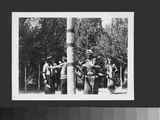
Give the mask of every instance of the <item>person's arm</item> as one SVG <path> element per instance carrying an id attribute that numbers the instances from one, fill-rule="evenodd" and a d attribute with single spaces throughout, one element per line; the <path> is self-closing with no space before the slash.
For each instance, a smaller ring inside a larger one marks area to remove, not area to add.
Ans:
<path id="1" fill-rule="evenodd" d="M 43 71 L 42 72 L 44 73 L 42 73 L 44 81 L 44 84 L 48 83 L 47 82 L 45 74 L 46 74 L 46 66 L 47 68 L 46 63 L 43 67 Z"/>
<path id="2" fill-rule="evenodd" d="M 61 68 L 64 64 L 65 63 L 61 63 L 61 64 L 53 66 L 50 66 L 51 69 Z"/>
<path id="3" fill-rule="evenodd" d="M 53 69 L 57 68 L 61 68 L 61 65 L 55 65 L 57 66 L 52 66 L 49 68 Z"/>

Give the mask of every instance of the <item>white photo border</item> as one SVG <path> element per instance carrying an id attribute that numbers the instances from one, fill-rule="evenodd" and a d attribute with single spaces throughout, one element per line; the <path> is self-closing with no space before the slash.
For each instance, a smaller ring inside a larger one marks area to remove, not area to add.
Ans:
<path id="1" fill-rule="evenodd" d="M 107 100 L 134 100 L 134 52 L 134 12 L 12 12 L 12 90 L 12 100 L 52 100 L 50 101 L 59 100 Z M 122 94 L 102 95 L 60 95 L 48 94 L 50 95 L 43 94 L 45 95 L 39 94 L 29 94 L 19 93 L 19 42 L 18 44 L 19 36 L 19 18 L 22 17 L 43 17 L 50 18 L 65 17 L 65 18 L 69 17 L 88 18 L 96 18 L 107 17 L 107 16 L 111 17 L 124 18 L 128 18 L 128 89 L 126 94 Z"/>

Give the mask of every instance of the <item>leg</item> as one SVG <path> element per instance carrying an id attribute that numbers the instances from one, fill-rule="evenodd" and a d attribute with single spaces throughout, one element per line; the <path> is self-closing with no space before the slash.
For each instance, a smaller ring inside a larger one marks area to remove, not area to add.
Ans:
<path id="1" fill-rule="evenodd" d="M 95 78 L 95 80 L 93 90 L 93 94 L 98 94 L 99 82 L 101 79 L 101 77 L 97 77 L 99 78 Z"/>
<path id="2" fill-rule="evenodd" d="M 54 93 L 55 93 L 55 77 L 53 76 L 51 80 L 51 92 Z"/>
<path id="3" fill-rule="evenodd" d="M 61 84 L 62 94 L 67 94 L 67 80 L 65 79 L 61 79 Z"/>
<path id="4" fill-rule="evenodd" d="M 84 92 L 85 94 L 89 94 L 89 85 L 87 81 L 88 78 L 85 78 L 84 85 Z"/>
<path id="5" fill-rule="evenodd" d="M 47 75 L 46 76 L 47 83 L 45 83 L 45 92 L 46 94 L 50 93 L 50 86 L 51 88 L 50 83 L 50 77 L 51 76 Z"/>

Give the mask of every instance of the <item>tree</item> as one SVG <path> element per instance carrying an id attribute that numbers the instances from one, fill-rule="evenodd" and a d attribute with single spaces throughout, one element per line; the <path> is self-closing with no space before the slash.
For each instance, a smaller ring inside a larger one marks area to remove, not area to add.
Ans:
<path id="1" fill-rule="evenodd" d="M 42 58 L 47 58 L 45 57 L 49 56 L 49 55 L 59 59 L 64 55 L 66 54 L 66 42 L 65 44 L 66 36 L 66 19 L 64 18 L 42 18 L 40 22 L 42 26 L 42 27 L 39 34 L 36 39 L 38 45 L 36 45 L 36 49 L 38 50 L 41 55 Z"/>
<path id="2" fill-rule="evenodd" d="M 23 87 L 23 83 L 22 80 L 23 82 L 24 78 L 26 83 L 26 79 L 27 73 L 30 73 L 31 71 L 31 69 L 27 69 L 27 67 L 29 67 L 31 62 L 31 58 L 33 47 L 32 48 L 33 41 L 35 37 L 38 32 L 39 28 L 37 27 L 32 27 L 31 21 L 33 21 L 33 18 L 20 18 L 19 21 L 19 71 L 20 87 L 20 89 L 22 85 Z M 25 82 L 25 86 L 26 88 L 26 84 Z"/>
<path id="3" fill-rule="evenodd" d="M 99 18 L 84 18 L 80 19 L 74 19 L 73 26 L 74 24 L 74 33 L 75 53 L 75 57 L 77 57 L 77 59 L 84 59 L 85 57 L 85 51 L 88 49 L 92 49 L 94 52 L 96 56 L 96 54 L 98 55 L 100 54 L 105 57 L 109 56 L 113 58 L 118 58 L 121 62 L 126 63 L 127 63 L 127 51 L 128 31 L 128 19 L 126 18 L 112 18 L 112 21 L 110 25 L 106 26 L 106 28 L 102 28 L 102 20 Z"/>
<path id="4" fill-rule="evenodd" d="M 102 28 L 101 23 L 101 19 L 99 18 L 88 18 L 76 19 L 76 17 L 73 21 L 74 31 L 74 37 L 75 53 L 75 58 L 76 60 L 81 59 L 85 59 L 86 57 L 86 55 L 85 54 L 87 49 L 94 49 L 94 48 L 97 44 L 98 43 L 98 39 L 99 39 Z"/>
<path id="5" fill-rule="evenodd" d="M 20 18 L 19 21 L 19 53 L 20 77 L 20 81 L 24 79 L 23 77 L 24 75 L 24 68 L 28 66 L 27 72 L 28 74 L 27 75 L 35 74 L 34 75 L 34 76 L 38 76 L 38 70 L 40 67 L 38 66 L 43 64 L 44 57 L 45 58 L 50 55 L 57 60 L 61 59 L 64 54 L 65 56 L 66 52 L 66 47 L 65 43 L 66 35 L 66 19 L 64 18 Z"/>

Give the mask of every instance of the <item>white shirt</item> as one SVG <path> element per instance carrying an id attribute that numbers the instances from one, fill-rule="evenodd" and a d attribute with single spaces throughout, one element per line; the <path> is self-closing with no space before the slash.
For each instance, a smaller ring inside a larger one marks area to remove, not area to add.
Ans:
<path id="1" fill-rule="evenodd" d="M 49 64 L 47 63 L 46 62 L 43 66 L 43 71 L 46 75 L 50 75 Z"/>

